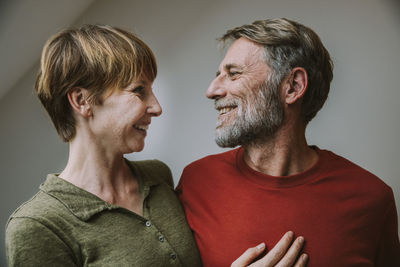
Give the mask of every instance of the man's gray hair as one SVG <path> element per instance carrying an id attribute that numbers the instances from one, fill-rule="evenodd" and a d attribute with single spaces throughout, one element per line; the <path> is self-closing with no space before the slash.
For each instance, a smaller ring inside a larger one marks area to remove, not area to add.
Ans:
<path id="1" fill-rule="evenodd" d="M 265 47 L 265 55 L 267 63 L 272 69 L 273 80 L 280 83 L 291 71 L 294 67 L 302 67 L 307 71 L 308 77 L 308 87 L 302 101 L 302 119 L 307 124 L 317 113 L 321 109 L 327 98 L 330 87 L 330 83 L 333 77 L 333 64 L 329 54 L 316 33 L 309 28 L 297 22 L 283 18 L 279 19 L 260 20 L 227 31 L 219 40 L 223 42 L 230 40 L 235 40 L 244 37 Z"/>

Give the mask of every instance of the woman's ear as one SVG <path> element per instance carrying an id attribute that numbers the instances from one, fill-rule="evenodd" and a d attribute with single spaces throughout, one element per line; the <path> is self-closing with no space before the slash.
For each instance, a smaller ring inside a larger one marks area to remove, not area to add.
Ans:
<path id="1" fill-rule="evenodd" d="M 82 88 L 77 87 L 73 87 L 67 94 L 69 102 L 74 111 L 82 116 L 86 118 L 91 117 L 92 115 L 91 107 L 88 100 L 87 99 L 88 94 L 87 90 Z"/>
<path id="2" fill-rule="evenodd" d="M 286 80 L 285 93 L 285 100 L 286 104 L 293 104 L 303 97 L 308 87 L 308 77 L 307 73 L 305 69 L 301 67 L 295 67 L 291 72 L 288 79 Z"/>

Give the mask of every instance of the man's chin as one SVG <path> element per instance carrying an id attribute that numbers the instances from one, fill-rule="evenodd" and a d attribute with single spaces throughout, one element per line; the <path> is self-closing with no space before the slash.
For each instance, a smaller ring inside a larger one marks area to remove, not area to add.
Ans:
<path id="1" fill-rule="evenodd" d="M 221 135 L 216 134 L 215 139 L 216 144 L 220 147 L 223 148 L 232 148 L 237 146 L 241 144 L 240 143 L 238 140 L 236 140 L 233 138 Z"/>
<path id="2" fill-rule="evenodd" d="M 237 146 L 238 146 L 238 144 L 230 143 L 229 143 L 222 141 L 222 142 L 216 139 L 216 141 L 215 139 L 217 145 L 222 148 L 233 148 Z"/>

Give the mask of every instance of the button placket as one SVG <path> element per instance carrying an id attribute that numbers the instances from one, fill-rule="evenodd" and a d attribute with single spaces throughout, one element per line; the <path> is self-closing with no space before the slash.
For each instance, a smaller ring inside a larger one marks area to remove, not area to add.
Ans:
<path id="1" fill-rule="evenodd" d="M 165 237 L 161 232 L 158 232 L 156 236 L 156 237 L 160 243 L 161 246 L 168 251 L 170 260 L 170 263 L 174 265 L 178 264 L 179 266 L 180 262 L 179 260 L 178 262 L 178 257 L 177 255 Z M 156 227 L 155 229 L 157 229 Z"/>
<path id="2" fill-rule="evenodd" d="M 159 230 L 157 226 L 152 223 L 149 219 L 147 219 L 144 223 L 146 227 L 150 232 L 155 233 L 160 245 L 166 253 L 169 253 L 170 263 L 173 266 L 181 266 L 181 264 L 176 253 L 175 253 L 173 248 L 171 246 L 168 241 L 165 237 Z M 146 199 L 144 205 L 144 218 L 150 218 L 151 217 L 150 206 L 148 202 L 148 199 Z"/>
<path id="3" fill-rule="evenodd" d="M 170 256 L 170 257 L 172 260 L 176 260 L 177 256 L 175 253 L 171 253 Z"/>

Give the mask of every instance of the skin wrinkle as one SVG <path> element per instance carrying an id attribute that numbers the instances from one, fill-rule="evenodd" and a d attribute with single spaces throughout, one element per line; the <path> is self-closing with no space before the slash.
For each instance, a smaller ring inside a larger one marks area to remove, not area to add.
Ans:
<path id="1" fill-rule="evenodd" d="M 35 90 L 40 100 L 48 112 L 58 133 L 65 142 L 72 140 L 76 133 L 75 127 L 76 121 L 68 107 L 67 93 L 75 88 L 80 88 L 88 90 L 89 94 L 87 98 L 91 103 L 101 105 L 103 99 L 109 97 L 114 91 L 124 88 L 137 78 L 142 76 L 153 81 L 157 73 L 157 65 L 153 53 L 143 42 L 134 35 L 121 29 L 98 25 L 85 25 L 77 29 L 71 28 L 60 32 L 50 38 L 43 49 L 41 60 L 41 70 L 36 78 Z"/>
<path id="2" fill-rule="evenodd" d="M 225 72 L 218 71 L 216 79 L 221 81 L 222 85 L 216 84 L 223 90 L 232 91 L 225 96 L 222 96 L 215 99 L 215 107 L 218 109 L 222 107 L 236 106 L 236 110 L 232 110 L 229 114 L 220 116 L 217 122 L 216 137 L 216 141 L 219 146 L 226 147 L 233 147 L 239 144 L 245 145 L 250 144 L 256 145 L 267 139 L 271 139 L 283 120 L 283 108 L 278 94 L 280 82 L 276 83 L 276 78 L 265 61 L 265 51 L 262 46 L 252 43 L 251 50 L 242 60 L 234 58 L 225 60 L 227 63 L 222 65 Z M 229 74 L 239 72 L 239 74 L 230 77 Z M 232 86 L 237 89 L 231 89 Z M 240 45 L 239 47 L 234 49 L 240 49 Z"/>
<path id="3" fill-rule="evenodd" d="M 105 98 L 102 105 L 90 105 L 91 115 L 87 117 L 80 108 L 84 104 L 77 100 L 79 91 L 72 92 L 71 97 L 77 122 L 77 135 L 70 143 L 70 156 L 66 167 L 59 176 L 110 203 L 116 204 L 142 215 L 142 200 L 138 187 L 137 180 L 132 178 L 132 174 L 123 157 L 124 154 L 142 151 L 147 131 L 138 130 L 135 126 L 140 125 L 150 125 L 152 117 L 160 116 L 162 110 L 152 90 L 152 82 L 140 77 L 126 88 L 114 91 L 109 97 Z M 82 93 L 87 93 L 86 89 L 81 89 Z"/>
<path id="4" fill-rule="evenodd" d="M 263 46 L 244 38 L 240 38 L 232 44 L 219 68 L 220 73 L 213 81 L 207 91 L 207 97 L 212 98 L 217 102 L 216 106 L 224 103 L 228 100 L 235 99 L 238 104 L 236 108 L 228 112 L 219 114 L 219 126 L 216 130 L 215 140 L 220 147 L 233 147 L 241 144 L 245 149 L 245 161 L 252 169 L 275 176 L 284 176 L 299 172 L 313 165 L 317 159 L 316 154 L 307 147 L 305 136 L 290 138 L 294 132 L 304 132 L 306 124 L 301 120 L 301 98 L 291 102 L 291 98 L 301 93 L 297 91 L 297 84 L 290 75 L 291 71 L 285 75 L 281 72 L 277 73 L 266 62 L 264 49 L 255 49 Z M 225 68 L 226 64 L 232 64 L 243 66 L 243 73 L 237 76 L 227 72 Z M 298 157 L 303 160 L 297 162 Z M 258 54 L 253 51 L 258 50 Z M 265 164 L 266 160 L 270 163 Z"/>

